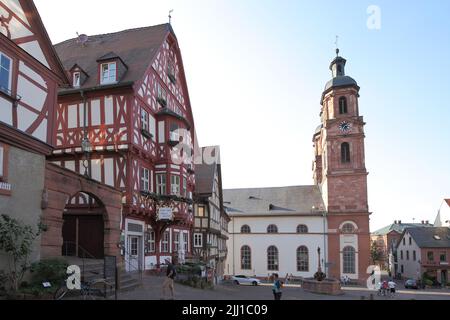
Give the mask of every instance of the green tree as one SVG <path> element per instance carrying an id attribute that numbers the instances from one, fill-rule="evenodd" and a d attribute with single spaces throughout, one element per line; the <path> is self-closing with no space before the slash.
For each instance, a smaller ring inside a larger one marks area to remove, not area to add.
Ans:
<path id="1" fill-rule="evenodd" d="M 381 259 L 382 258 L 382 254 L 381 249 L 380 251 L 378 247 L 376 241 L 373 241 L 371 245 L 371 251 L 370 249 L 371 256 L 373 263 L 373 264 L 377 264 Z"/>
<path id="2" fill-rule="evenodd" d="M 26 225 L 22 222 L 7 215 L 0 215 L 0 251 L 2 251 L 8 255 L 8 261 L 7 280 L 9 281 L 10 287 L 14 292 L 18 291 L 21 282 L 26 272 L 30 267 L 28 259 L 33 250 L 33 244 L 35 239 L 44 231 L 46 231 L 46 228 L 40 221 L 37 227 L 37 231 L 33 230 L 33 227 Z"/>

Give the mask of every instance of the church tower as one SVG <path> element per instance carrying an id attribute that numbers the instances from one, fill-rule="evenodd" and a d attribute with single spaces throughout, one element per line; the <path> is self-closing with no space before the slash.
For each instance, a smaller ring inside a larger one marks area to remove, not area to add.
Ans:
<path id="1" fill-rule="evenodd" d="M 328 228 L 328 247 L 326 251 L 328 263 L 327 272 L 328 277 L 339 278 L 345 275 L 354 280 L 364 281 L 370 276 L 366 274 L 370 261 L 370 239 L 367 182 L 368 173 L 365 166 L 364 131 L 365 122 L 360 114 L 358 99 L 360 88 L 354 79 L 345 74 L 346 60 L 340 55 L 337 49 L 337 57 L 331 62 L 332 79 L 327 83 L 321 99 L 321 124 L 317 129 L 314 136 L 314 146 L 315 158 L 313 169 L 315 183 L 320 187 L 326 208 Z"/>

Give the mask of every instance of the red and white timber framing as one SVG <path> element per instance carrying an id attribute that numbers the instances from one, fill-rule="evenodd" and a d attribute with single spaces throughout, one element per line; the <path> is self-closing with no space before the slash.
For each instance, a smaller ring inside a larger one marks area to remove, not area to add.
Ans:
<path id="1" fill-rule="evenodd" d="M 194 149 L 194 124 L 180 52 L 175 37 L 168 31 L 167 36 L 154 60 L 141 79 L 133 84 L 120 84 L 107 88 L 86 89 L 68 94 L 60 94 L 56 114 L 56 120 L 53 132 L 56 148 L 52 157 L 52 162 L 83 174 L 84 170 L 82 163 L 85 158 L 82 152 L 81 143 L 84 136 L 84 123 L 86 118 L 87 132 L 93 151 L 90 157 L 90 172 L 93 179 L 121 190 L 123 194 L 123 230 L 127 229 L 127 221 L 136 221 L 144 223 L 145 230 L 152 230 L 155 234 L 155 250 L 147 250 L 145 262 L 146 266 L 160 264 L 165 256 L 170 256 L 175 250 L 173 240 L 177 232 L 186 233 L 188 246 L 186 254 L 191 253 L 191 232 L 193 221 L 193 213 L 188 203 L 181 201 L 173 201 L 169 204 L 174 208 L 175 222 L 171 224 L 160 223 L 156 218 L 158 203 L 144 192 L 143 169 L 149 170 L 149 193 L 157 193 L 157 175 L 165 175 L 167 196 L 171 194 L 171 180 L 172 174 L 179 177 L 181 191 L 186 190 L 185 198 L 194 193 L 195 181 L 192 162 L 181 165 L 174 164 L 171 157 L 170 132 L 174 124 L 188 132 L 183 138 L 183 143 Z M 148 137 L 143 134 L 141 117 L 142 109 L 148 113 L 152 137 Z M 169 252 L 161 252 L 161 240 L 166 230 L 170 230 L 171 238 L 171 247 Z M 158 88 L 165 90 L 167 97 L 167 109 L 163 108 L 158 101 Z M 173 64 L 176 81 L 171 81 L 167 71 L 169 64 Z M 173 112 L 163 112 L 168 109 Z"/>
<path id="2" fill-rule="evenodd" d="M 8 58 L 11 63 L 8 71 L 10 76 L 9 87 L 0 91 L 0 121 L 5 123 L 51 145 L 53 144 L 52 129 L 54 110 L 57 100 L 56 96 L 58 84 L 69 83 L 53 48 L 37 11 L 32 1 L 18 0 L 0 0 L 0 53 Z"/>

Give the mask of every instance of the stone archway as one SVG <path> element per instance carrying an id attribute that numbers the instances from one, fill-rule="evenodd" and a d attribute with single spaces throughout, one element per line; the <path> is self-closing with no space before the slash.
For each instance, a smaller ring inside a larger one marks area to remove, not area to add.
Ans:
<path id="1" fill-rule="evenodd" d="M 53 164 L 47 162 L 46 167 L 45 182 L 46 196 L 42 203 L 43 211 L 42 222 L 47 226 L 48 230 L 42 235 L 41 242 L 41 258 L 57 257 L 61 256 L 64 242 L 63 233 L 64 214 L 67 207 L 75 196 L 81 194 L 89 195 L 93 199 L 99 204 L 104 227 L 103 232 L 103 245 L 104 255 L 120 256 L 120 251 L 118 245 L 120 241 L 121 205 L 121 192 L 115 189 L 95 181 L 86 178 L 74 172 Z"/>
<path id="2" fill-rule="evenodd" d="M 62 255 L 69 257 L 76 257 L 94 259 L 104 259 L 104 220 L 107 219 L 105 207 L 103 203 L 94 195 L 83 192 L 79 192 L 68 200 L 63 215 L 63 223 L 62 232 L 63 240 Z"/>

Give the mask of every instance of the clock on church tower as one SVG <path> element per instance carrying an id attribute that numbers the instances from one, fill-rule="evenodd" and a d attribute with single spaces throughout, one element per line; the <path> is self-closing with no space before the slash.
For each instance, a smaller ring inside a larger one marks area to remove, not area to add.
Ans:
<path id="1" fill-rule="evenodd" d="M 365 145 L 364 120 L 360 113 L 358 100 L 360 89 L 356 81 L 351 77 L 346 75 L 345 69 L 347 61 L 339 55 L 339 48 L 336 57 L 331 63 L 330 68 L 333 77 L 326 85 L 321 100 L 321 125 L 314 136 L 315 159 L 314 164 L 314 181 L 321 189 L 327 211 L 328 237 L 328 259 L 329 263 L 328 276 L 338 278 L 342 276 L 347 276 L 351 279 L 363 281 L 368 277 L 366 273 L 370 258 L 369 210 L 368 203 L 367 180 L 368 173 L 365 164 Z"/>

